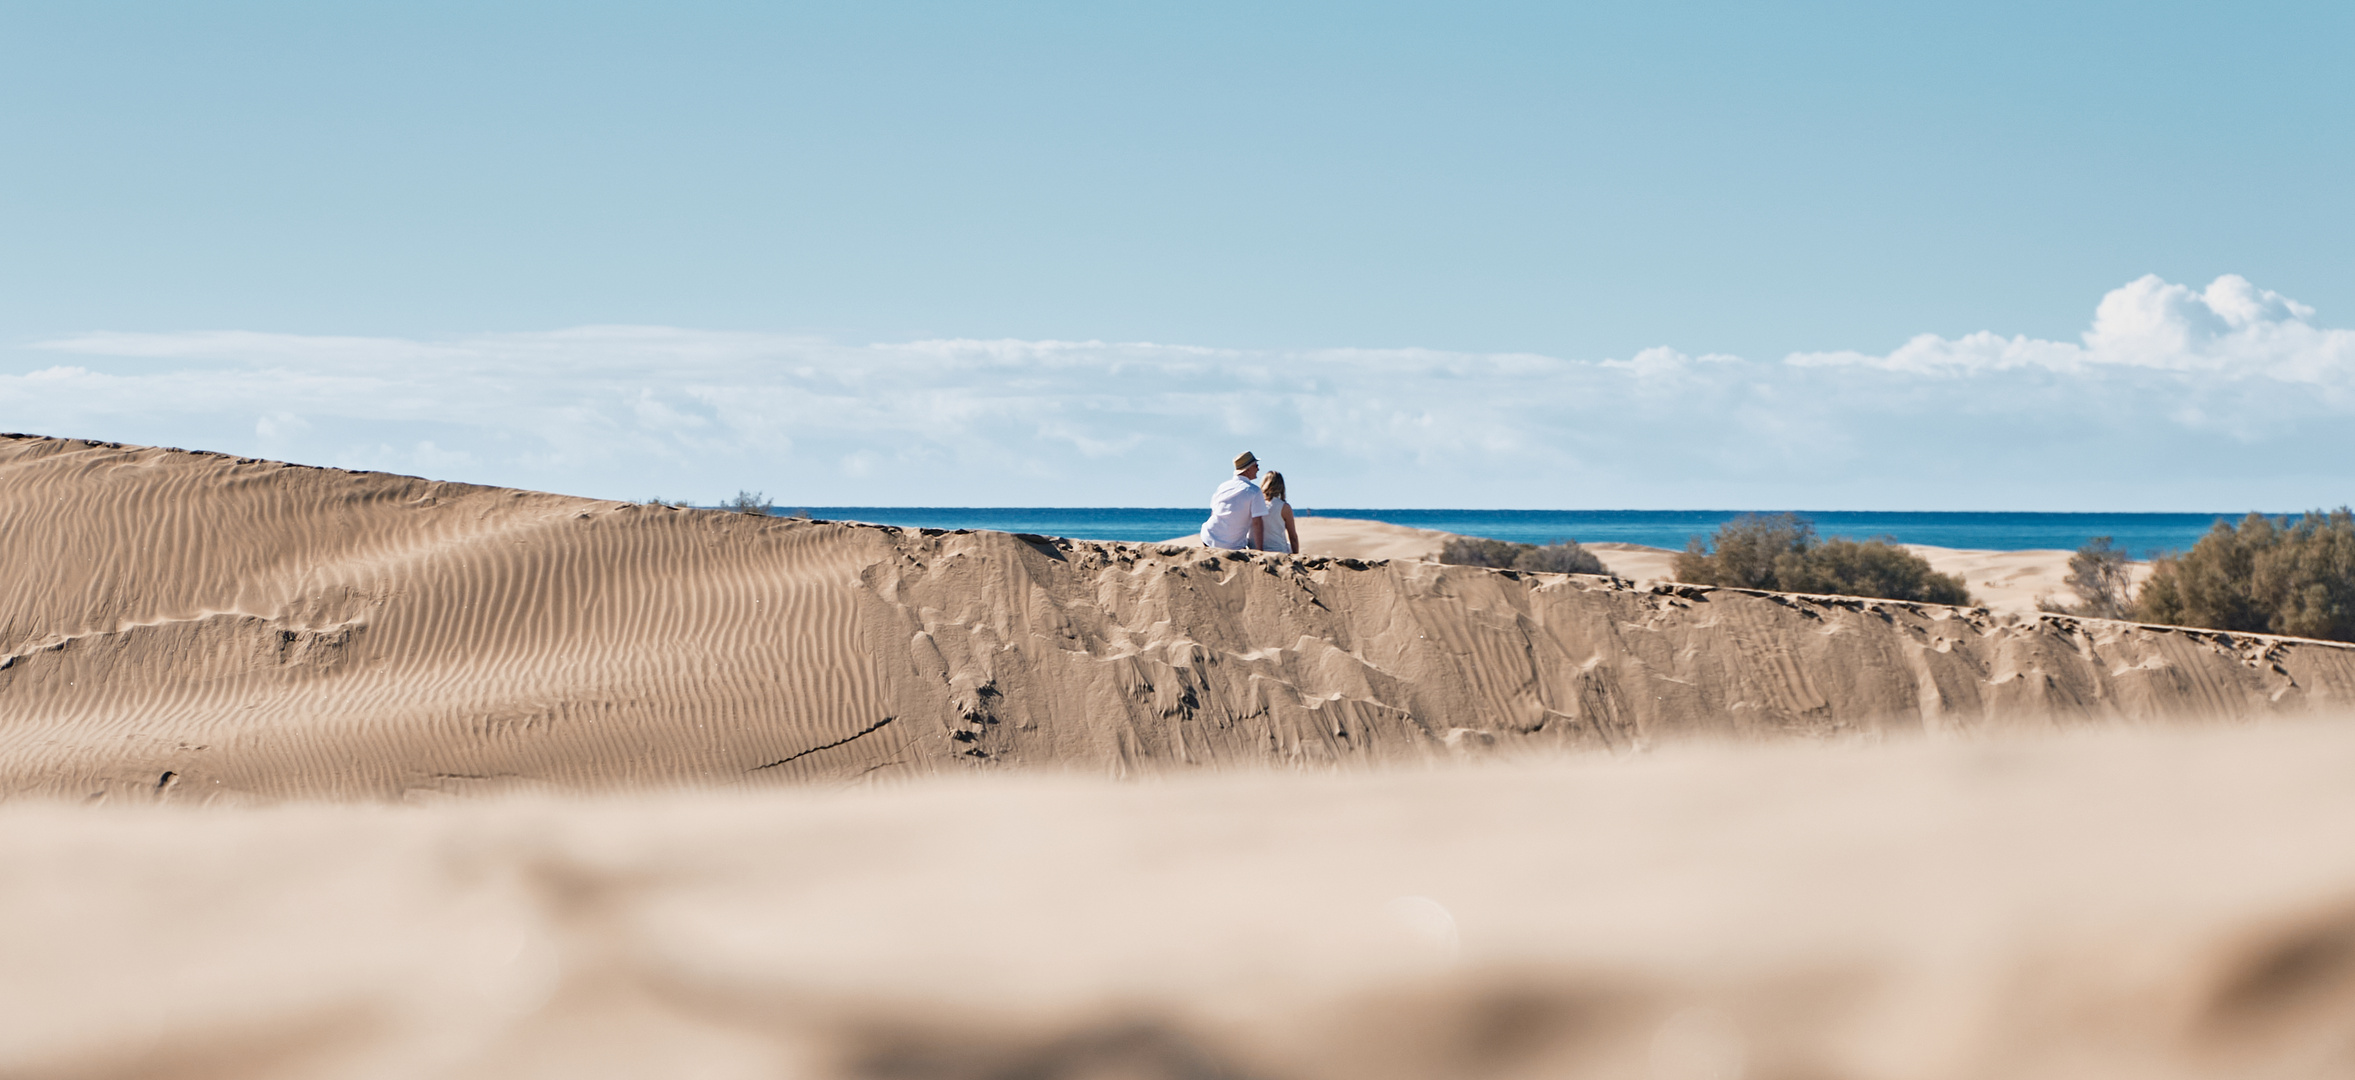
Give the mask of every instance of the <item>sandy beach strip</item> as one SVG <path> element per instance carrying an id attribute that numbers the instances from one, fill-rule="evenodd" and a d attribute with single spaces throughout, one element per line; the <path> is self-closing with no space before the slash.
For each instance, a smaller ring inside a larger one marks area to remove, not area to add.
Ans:
<path id="1" fill-rule="evenodd" d="M 1901 546 L 1925 558 L 1935 571 L 1961 577 L 1979 603 L 1995 611 L 2033 613 L 2042 599 L 2074 604 L 2076 598 L 2065 582 L 2071 550 L 1990 551 L 1907 544 Z M 1304 554 L 1371 559 L 1435 559 L 1441 546 L 1455 534 L 1372 521 L 1295 514 Z M 1613 573 L 1642 583 L 1675 581 L 1673 566 L 1676 550 L 1616 542 L 1585 543 Z M 2129 565 L 2137 583 L 2148 576 L 2151 564 L 2138 561 Z M 1194 537 L 1177 537 L 1168 543 L 1199 543 Z"/>

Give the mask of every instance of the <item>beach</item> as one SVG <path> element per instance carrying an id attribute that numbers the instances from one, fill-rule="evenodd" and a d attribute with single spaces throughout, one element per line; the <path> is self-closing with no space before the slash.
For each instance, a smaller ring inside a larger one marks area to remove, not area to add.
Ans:
<path id="1" fill-rule="evenodd" d="M 2079 601 L 2066 583 L 2072 551 L 2045 549 L 2006 551 L 1956 549 L 1917 544 L 1899 544 L 1928 561 L 1934 571 L 1961 578 L 1977 602 L 1995 611 L 2022 614 L 2038 612 L 2040 603 L 2072 605 Z M 1436 560 L 1440 547 L 1455 534 L 1373 521 L 1322 516 L 1297 516 L 1294 521 L 1302 539 L 1302 554 L 1365 559 Z M 1612 573 L 1644 584 L 1676 581 L 1673 566 L 1677 551 L 1651 546 L 1605 541 L 1581 545 L 1595 553 Z M 2131 580 L 2137 585 L 2150 574 L 2147 560 L 2128 563 Z M 1164 541 L 1173 544 L 1199 543 L 1197 538 L 1180 536 Z"/>

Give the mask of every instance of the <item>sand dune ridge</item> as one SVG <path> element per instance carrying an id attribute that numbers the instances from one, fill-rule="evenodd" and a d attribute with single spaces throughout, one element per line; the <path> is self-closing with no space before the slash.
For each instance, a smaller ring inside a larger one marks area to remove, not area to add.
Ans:
<path id="1" fill-rule="evenodd" d="M 2199 715 L 2233 720 L 2355 698 L 2355 652 L 2333 644 L 1891 602 L 1620 582 L 1598 578 L 805 521 L 653 507 L 157 449 L 11 435 L 0 443 L 0 508 L 11 556 L 0 571 L 0 790 L 61 795 L 382 798 L 537 787 L 771 783 L 927 774 L 1014 764 L 1122 772 L 1208 764 L 1326 765 L 1518 748 L 1628 749 L 1683 736 L 1770 738 L 1980 731 Z"/>
<path id="2" fill-rule="evenodd" d="M 0 438 L 0 864 L 0 1075 L 34 1077 L 818 1077 L 965 1080 L 1098 1076 L 1331 1078 L 1732 1077 L 1980 1078 L 2343 1077 L 2355 1061 L 2355 860 L 2347 855 L 2355 650 L 2327 643 L 1901 603 L 1324 557 L 1287 557 L 685 511 L 171 451 L 19 436 Z"/>

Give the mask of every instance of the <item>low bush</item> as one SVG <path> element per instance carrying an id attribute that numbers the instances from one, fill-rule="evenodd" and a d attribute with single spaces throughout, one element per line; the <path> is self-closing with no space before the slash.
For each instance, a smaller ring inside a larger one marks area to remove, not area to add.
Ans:
<path id="1" fill-rule="evenodd" d="M 1574 541 L 1561 541 L 1547 545 L 1524 544 L 1478 537 L 1457 537 L 1445 542 L 1440 553 L 1440 561 L 1447 564 L 1478 566 L 1521 571 L 1553 573 L 1606 574 L 1610 572 L 1598 557 Z"/>
<path id="2" fill-rule="evenodd" d="M 2252 513 L 2237 524 L 2220 520 L 2189 552 L 2154 559 L 2153 571 L 2132 604 L 2132 616 L 2143 621 L 2219 629 L 2355 641 L 2355 513 L 2344 507 L 2333 512 L 2308 512 L 2294 521 Z"/>
<path id="3" fill-rule="evenodd" d="M 736 496 L 722 503 L 720 508 L 739 513 L 767 516 L 772 512 L 773 504 L 763 493 L 740 490 Z"/>
<path id="4" fill-rule="evenodd" d="M 2128 553 L 2115 545 L 2112 536 L 2097 536 L 2072 555 L 2064 582 L 2078 599 L 2075 604 L 2056 603 L 2039 597 L 2039 610 L 2082 616 L 2112 619 L 2130 619 L 2135 601 Z"/>
<path id="5" fill-rule="evenodd" d="M 1818 539 L 1811 521 L 1796 514 L 1744 515 L 1720 527 L 1708 542 L 1696 537 L 1675 560 L 1674 573 L 1679 581 L 1775 591 L 1821 593 L 1960 605 L 1973 602 L 1962 579 L 1935 571 L 1925 559 L 1885 540 Z"/>
<path id="6" fill-rule="evenodd" d="M 1526 545 L 1479 537 L 1460 536 L 1449 539 L 1442 547 L 1439 554 L 1440 561 L 1445 564 L 1500 568 L 1510 568 L 1520 549 Z"/>
<path id="7" fill-rule="evenodd" d="M 1957 576 L 1937 573 L 1924 558 L 1883 539 L 1860 541 L 1834 537 L 1815 546 L 1800 556 L 1796 570 L 1778 566 L 1785 590 L 1881 598 L 1966 606 L 1973 601 L 1963 581 Z"/>
<path id="8" fill-rule="evenodd" d="M 1527 546 L 1516 555 L 1512 568 L 1521 571 L 1604 575 L 1610 572 L 1600 558 L 1574 541 L 1563 541 L 1552 544 L 1539 546 Z"/>
<path id="9" fill-rule="evenodd" d="M 1817 541 L 1812 523 L 1796 514 L 1744 515 L 1720 526 L 1709 542 L 1694 537 L 1673 563 L 1677 579 L 1684 582 L 1769 590 L 1781 589 L 1778 565 L 1788 563 L 1794 568 Z"/>

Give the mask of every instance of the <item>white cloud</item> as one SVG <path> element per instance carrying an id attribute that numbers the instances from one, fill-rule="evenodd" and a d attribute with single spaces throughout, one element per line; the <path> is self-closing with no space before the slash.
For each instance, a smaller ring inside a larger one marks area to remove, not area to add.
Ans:
<path id="1" fill-rule="evenodd" d="M 2107 294 L 2096 308 L 2093 324 L 2079 343 L 2054 342 L 1982 332 L 1951 339 L 1922 334 L 1885 356 L 1840 352 L 1794 354 L 1788 362 L 1802 366 L 1860 366 L 1921 373 L 1976 373 L 2032 367 L 2069 371 L 2106 366 L 2213 372 L 2290 382 L 2347 384 L 2355 367 L 2355 331 L 2317 328 L 2310 322 L 2316 311 L 2235 275 L 2223 275 L 2201 292 L 2148 275 Z"/>
<path id="2" fill-rule="evenodd" d="M 37 344 L 0 369 L 0 427 L 192 446 L 617 497 L 717 497 L 748 487 L 799 504 L 1172 505 L 1196 503 L 1232 454 L 1247 446 L 1286 469 L 1305 505 L 2283 509 L 2344 501 L 2355 400 L 2355 332 L 2318 327 L 2313 309 L 2229 275 L 2198 291 L 2149 276 L 2108 293 L 2076 343 L 1982 334 L 1918 337 L 1885 354 L 1799 353 L 1773 363 L 1661 347 L 1601 361 L 1412 349 L 1244 350 L 1137 343 L 957 339 L 854 346 L 795 336 L 610 325 L 431 341 L 235 332 L 79 335 Z"/>

